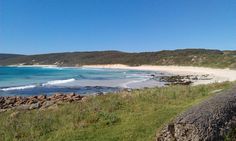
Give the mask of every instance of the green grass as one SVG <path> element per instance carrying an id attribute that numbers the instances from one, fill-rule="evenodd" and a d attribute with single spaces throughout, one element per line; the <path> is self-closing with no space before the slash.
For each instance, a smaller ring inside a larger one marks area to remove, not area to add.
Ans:
<path id="1" fill-rule="evenodd" d="M 84 102 L 66 104 L 62 104 L 57 107 L 44 110 L 22 111 L 16 111 L 12 110 L 0 114 L 0 140 L 7 141 L 86 141 L 148 141 L 154 140 L 157 131 L 161 129 L 168 122 L 182 112 L 193 105 L 197 104 L 210 96 L 214 95 L 213 90 L 226 89 L 231 87 L 232 83 L 227 82 L 225 83 L 194 86 L 174 86 L 163 88 L 154 88 L 141 90 L 137 90 L 130 92 L 122 92 L 119 94 L 111 94 L 97 97 L 91 96 Z"/>
<path id="2" fill-rule="evenodd" d="M 231 130 L 228 134 L 229 135 L 226 135 L 224 140 L 227 141 L 235 141 L 236 139 L 236 128 L 235 127 L 232 129 Z"/>

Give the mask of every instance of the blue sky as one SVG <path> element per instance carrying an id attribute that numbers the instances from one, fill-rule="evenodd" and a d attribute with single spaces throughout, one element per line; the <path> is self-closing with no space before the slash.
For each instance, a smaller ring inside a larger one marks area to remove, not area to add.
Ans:
<path id="1" fill-rule="evenodd" d="M 132 52 L 166 50 L 182 48 L 203 48 L 227 50 L 236 50 L 236 0 L 0 0 L 0 53 L 13 53 L 32 54 L 71 51 L 116 50 Z"/>

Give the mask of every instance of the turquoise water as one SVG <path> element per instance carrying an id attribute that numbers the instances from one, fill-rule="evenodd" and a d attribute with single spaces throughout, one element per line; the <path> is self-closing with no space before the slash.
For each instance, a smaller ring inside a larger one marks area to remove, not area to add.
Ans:
<path id="1" fill-rule="evenodd" d="M 105 92 L 114 91 L 120 88 L 124 87 L 128 87 L 128 85 L 133 85 L 137 83 L 149 80 L 151 78 L 150 75 L 154 72 L 144 71 L 127 70 L 111 69 L 100 69 L 78 68 L 69 68 L 47 67 L 0 67 L 0 95 L 33 95 L 58 92 L 70 92 L 87 93 L 91 93 L 101 91 Z"/>

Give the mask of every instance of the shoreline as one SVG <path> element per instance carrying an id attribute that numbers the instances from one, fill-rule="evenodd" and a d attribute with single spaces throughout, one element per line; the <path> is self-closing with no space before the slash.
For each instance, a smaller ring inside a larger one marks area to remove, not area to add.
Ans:
<path id="1" fill-rule="evenodd" d="M 117 69 L 132 70 L 149 71 L 156 72 L 154 71 L 170 74 L 177 78 L 178 79 L 174 78 L 174 81 L 178 82 L 179 77 L 184 76 L 185 80 L 187 75 L 189 77 L 193 76 L 197 76 L 199 79 L 193 81 L 192 85 L 207 84 L 218 82 L 231 81 L 235 81 L 236 79 L 236 70 L 224 69 L 218 69 L 198 67 L 172 66 L 149 66 L 151 65 L 135 66 L 135 67 L 124 65 L 119 64 L 115 64 L 113 65 L 87 65 L 79 67 L 73 67 L 76 68 L 87 68 L 91 69 L 95 68 L 102 69 Z M 59 102 L 59 103 L 65 101 L 65 102 L 80 101 L 84 101 L 81 99 L 85 98 L 91 95 L 82 95 L 79 93 L 72 92 L 68 94 L 61 92 L 55 92 L 55 93 L 50 96 L 51 95 L 40 95 L 18 96 L 0 96 L 0 99 L 6 103 L 0 107 L 0 112 L 10 109 L 18 108 L 19 109 L 38 109 L 42 107 L 43 109 L 54 105 Z M 32 65 L 30 66 L 21 66 L 24 67 L 47 67 L 51 65 Z M 121 91 L 132 91 L 130 90 L 125 88 Z M 106 93 L 100 93 L 94 94 L 97 95 L 102 95 Z M 204 78 L 199 78 L 204 75 Z M 55 66 L 53 67 L 57 67 L 59 66 Z M 210 76 L 205 76 L 208 75 Z M 182 79 L 184 78 L 179 78 Z"/>
<path id="2" fill-rule="evenodd" d="M 195 81 L 194 81 L 193 85 L 206 84 L 214 83 L 219 82 L 217 83 L 228 81 L 236 81 L 236 70 L 233 70 L 228 68 L 224 69 L 216 68 L 200 67 L 188 66 L 165 66 L 151 65 L 131 66 L 126 65 L 122 64 L 114 64 L 94 65 L 86 65 L 70 67 L 63 67 L 55 65 L 23 65 L 19 64 L 21 65 L 9 65 L 9 67 L 37 67 L 56 68 L 79 68 L 98 69 L 116 69 L 131 70 L 148 71 L 166 73 L 176 76 L 185 76 L 190 75 L 202 77 L 201 76 L 207 75 L 207 79 L 199 79 Z"/>
<path id="3" fill-rule="evenodd" d="M 133 70 L 152 71 L 156 71 L 170 73 L 174 75 L 208 75 L 213 78 L 212 79 L 206 80 L 201 80 L 194 82 L 194 85 L 205 84 L 213 83 L 218 82 L 232 81 L 236 81 L 236 70 L 227 69 L 209 68 L 203 67 L 183 66 L 159 66 L 149 65 L 133 66 L 129 66 L 121 64 L 115 64 L 109 65 L 111 64 L 107 65 L 85 65 L 81 67 L 86 68 L 94 68 L 113 69 L 122 69 Z"/>

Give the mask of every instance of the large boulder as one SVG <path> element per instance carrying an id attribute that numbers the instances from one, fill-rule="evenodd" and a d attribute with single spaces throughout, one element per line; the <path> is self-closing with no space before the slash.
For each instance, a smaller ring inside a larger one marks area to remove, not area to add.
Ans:
<path id="1" fill-rule="evenodd" d="M 215 96 L 205 101 L 198 105 L 193 107 L 178 117 L 161 130 L 157 135 L 156 141 L 219 141 L 224 140 L 224 138 L 232 128 L 236 128 L 236 86 L 230 90 L 223 92 L 219 93 Z"/>

